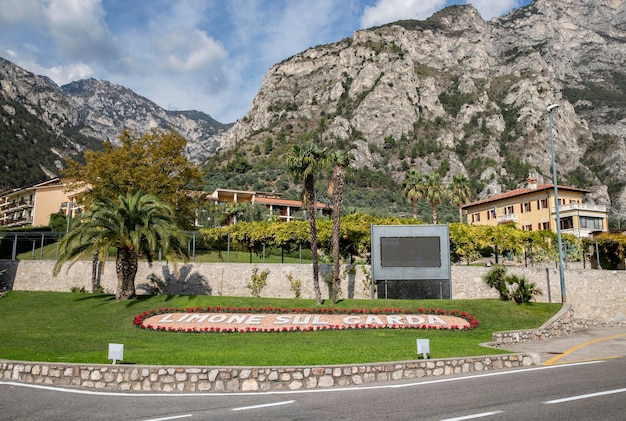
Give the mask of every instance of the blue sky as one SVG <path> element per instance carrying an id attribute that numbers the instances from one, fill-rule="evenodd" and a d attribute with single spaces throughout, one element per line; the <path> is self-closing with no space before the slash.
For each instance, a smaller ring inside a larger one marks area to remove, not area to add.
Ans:
<path id="1" fill-rule="evenodd" d="M 528 4 L 531 0 L 0 0 L 0 56 L 34 73 L 48 76 L 59 85 L 85 78 L 103 79 L 129 88 L 169 110 L 201 110 L 223 123 L 232 122 L 244 116 L 261 85 L 263 77 L 272 65 L 313 46 L 334 42 L 352 35 L 355 30 L 404 19 L 424 19 L 450 4 L 473 4 L 486 20 L 505 14 L 512 9 Z"/>

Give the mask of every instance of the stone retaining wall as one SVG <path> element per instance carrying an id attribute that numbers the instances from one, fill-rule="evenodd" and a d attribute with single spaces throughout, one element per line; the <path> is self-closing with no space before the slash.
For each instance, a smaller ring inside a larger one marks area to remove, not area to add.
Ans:
<path id="1" fill-rule="evenodd" d="M 568 335 L 574 332 L 576 323 L 573 307 L 566 303 L 561 310 L 547 322 L 543 325 L 536 329 L 513 331 L 492 332 L 492 343 L 488 346 L 498 347 L 502 347 L 507 344 L 529 342 L 541 340 L 545 340 L 551 338 Z"/>
<path id="2" fill-rule="evenodd" d="M 181 265 L 177 271 L 167 264 L 155 263 L 150 267 L 144 263 L 140 263 L 136 281 L 138 294 L 159 290 L 164 293 L 189 295 L 202 294 L 217 296 L 249 296 L 250 292 L 245 285 L 250 279 L 254 267 L 268 272 L 267 285 L 261 292 L 261 297 L 294 298 L 294 293 L 290 286 L 289 278 L 301 281 L 301 298 L 314 298 L 312 283 L 312 264 L 247 264 L 225 263 L 196 263 Z M 582 326 L 613 326 L 626 325 L 626 271 L 595 270 L 569 267 L 565 271 L 567 302 L 571 304 Z M 0 264 L 0 271 L 6 268 L 6 273 L 0 276 L 0 289 L 59 291 L 68 292 L 73 288 L 91 290 L 92 264 L 88 261 L 77 262 L 70 270 L 66 266 L 56 278 L 52 276 L 53 261 L 12 261 L 2 260 Z M 486 285 L 483 278 L 490 268 L 471 266 L 452 266 L 452 298 L 459 299 L 498 298 L 498 293 Z M 534 282 L 544 294 L 535 298 L 540 302 L 561 302 L 561 289 L 558 270 L 555 265 L 530 267 L 510 266 L 507 272 Z M 346 298 L 370 298 L 367 278 L 371 273 L 370 267 L 365 265 L 342 265 L 343 278 L 340 296 Z M 100 270 L 100 282 L 105 291 L 114 292 L 116 288 L 115 262 L 109 261 Z M 328 289 L 324 279 L 332 269 L 330 265 L 320 265 L 320 282 L 323 296 L 328 296 Z"/>
<path id="3" fill-rule="evenodd" d="M 478 372 L 533 365 L 537 363 L 537 356 L 530 354 L 511 354 L 451 359 L 421 360 L 402 362 L 333 366 L 291 367 L 233 367 L 171 367 L 120 365 L 97 365 L 0 361 L 0 380 L 65 387 L 79 387 L 107 391 L 162 392 L 248 392 L 317 389 L 344 386 L 353 386 L 398 380 Z"/>

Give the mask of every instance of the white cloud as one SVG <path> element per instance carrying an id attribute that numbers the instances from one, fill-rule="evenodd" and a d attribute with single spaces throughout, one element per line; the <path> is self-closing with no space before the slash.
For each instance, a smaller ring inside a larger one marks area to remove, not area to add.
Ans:
<path id="1" fill-rule="evenodd" d="M 20 22 L 27 22 L 34 26 L 44 26 L 44 9 L 40 1 L 36 0 L 0 0 L 0 23 L 7 24 L 12 24 Z"/>
<path id="2" fill-rule="evenodd" d="M 378 0 L 374 6 L 367 6 L 364 10 L 361 22 L 362 27 L 366 28 L 384 24 L 404 19 L 424 20 L 446 5 L 446 0 Z"/>
<path id="3" fill-rule="evenodd" d="M 227 56 L 225 49 L 221 44 L 201 30 L 196 29 L 192 30 L 186 30 L 157 34 L 155 49 L 163 59 L 162 62 L 166 69 L 182 73 L 193 72 L 214 66 L 218 62 L 224 60 Z"/>
<path id="4" fill-rule="evenodd" d="M 118 52 L 115 41 L 104 21 L 104 11 L 99 0 L 50 0 L 45 7 L 45 14 L 49 32 L 56 41 L 57 46 L 61 52 L 71 58 L 86 61 L 100 61 L 117 59 Z"/>
<path id="5" fill-rule="evenodd" d="M 522 2 L 515 0 L 468 0 L 467 3 L 472 4 L 480 13 L 483 19 L 488 20 L 492 18 L 501 16 L 509 11 L 513 8 L 516 8 L 520 6 Z"/>
<path id="6" fill-rule="evenodd" d="M 57 83 L 57 84 L 62 85 L 75 81 L 92 77 L 95 73 L 91 66 L 81 63 L 71 64 L 64 66 L 54 66 L 50 68 L 42 68 L 40 73 L 49 77 Z"/>

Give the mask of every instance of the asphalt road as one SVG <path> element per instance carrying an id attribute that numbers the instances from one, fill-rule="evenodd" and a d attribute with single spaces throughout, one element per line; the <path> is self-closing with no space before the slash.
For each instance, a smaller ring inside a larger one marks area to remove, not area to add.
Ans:
<path id="1" fill-rule="evenodd" d="M 110 393 L 81 389 L 57 388 L 0 381 L 0 420 L 65 420 L 163 421 L 168 420 L 248 420 L 460 420 L 469 419 L 500 420 L 626 420 L 626 329 L 594 329 L 566 337 L 513 346 L 514 350 L 539 353 L 542 364 L 534 367 L 455 376 L 450 376 L 353 387 L 274 393 L 143 394 L 139 393 Z"/>
<path id="2" fill-rule="evenodd" d="M 184 420 L 359 420 L 452 420 L 475 419 L 512 420 L 624 420 L 626 412 L 626 357 L 605 360 L 500 371 L 475 375 L 455 376 L 417 381 L 392 383 L 377 386 L 280 393 L 167 395 L 159 394 L 110 394 L 99 392 L 64 389 L 41 389 L 26 385 L 0 383 L 0 420 Z"/>

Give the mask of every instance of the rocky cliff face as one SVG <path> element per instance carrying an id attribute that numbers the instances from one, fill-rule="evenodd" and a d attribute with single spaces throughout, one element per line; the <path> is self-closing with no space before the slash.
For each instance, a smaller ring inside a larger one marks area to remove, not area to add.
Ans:
<path id="1" fill-rule="evenodd" d="M 85 80 L 59 87 L 47 78 L 38 77 L 0 58 L 0 147 L 10 146 L 12 153 L 0 156 L 0 187 L 16 187 L 31 183 L 15 177 L 18 164 L 25 175 L 39 170 L 39 177 L 56 175 L 66 159 L 107 140 L 114 142 L 123 126 L 142 132 L 154 127 L 173 128 L 189 139 L 187 154 L 197 163 L 219 151 L 221 160 L 213 160 L 211 171 L 242 173 L 241 188 L 284 191 L 290 187 L 279 157 L 289 142 L 312 139 L 324 146 L 349 150 L 356 156 L 355 167 L 383 173 L 383 177 L 401 182 L 407 169 L 416 168 L 422 172 L 439 171 L 448 180 L 457 172 L 470 178 L 477 199 L 522 185 L 531 170 L 551 181 L 550 138 L 546 107 L 556 102 L 553 127 L 559 183 L 588 188 L 590 201 L 610 205 L 618 213 L 626 212 L 626 0 L 536 0 L 528 6 L 486 23 L 472 6 L 452 6 L 423 21 L 404 21 L 356 32 L 349 38 L 312 48 L 276 64 L 268 72 L 248 114 L 233 126 L 220 124 L 201 112 L 169 112 L 127 89 L 105 81 Z M 245 179 L 247 168 L 254 168 L 255 174 Z M 222 187 L 233 179 L 217 178 Z M 272 170 L 261 176 L 260 172 L 269 166 Z"/>
<path id="2" fill-rule="evenodd" d="M 163 109 L 149 100 L 136 94 L 127 88 L 101 80 L 89 79 L 70 83 L 59 88 L 72 100 L 75 108 L 79 111 L 83 127 L 80 133 L 115 143 L 122 127 L 129 128 L 138 132 L 142 133 L 154 128 L 160 128 L 166 130 L 173 129 L 189 140 L 186 151 L 190 159 L 198 164 L 208 156 L 214 153 L 219 146 L 219 139 L 231 125 L 219 123 L 208 115 L 197 111 L 168 111 Z"/>
<path id="3" fill-rule="evenodd" d="M 130 128 L 142 133 L 154 128 L 173 129 L 188 139 L 186 152 L 191 160 L 198 163 L 202 161 L 219 147 L 221 137 L 231 125 L 219 123 L 206 114 L 196 111 L 166 111 L 147 99 L 136 94 L 127 88 L 104 81 L 83 80 L 60 87 L 47 78 L 32 74 L 8 61 L 0 58 L 0 145 L 5 153 L 0 158 L 0 190 L 33 184 L 58 175 L 67 157 L 75 157 L 86 150 L 100 147 L 103 141 L 115 143 L 123 128 Z"/>
<path id="4" fill-rule="evenodd" d="M 574 184 L 592 190 L 589 200 L 626 209 L 625 126 L 626 118 L 626 2 L 622 0 L 535 0 L 532 4 L 486 23 L 472 6 L 452 6 L 423 21 L 404 21 L 360 31 L 338 42 L 309 49 L 270 68 L 248 114 L 227 133 L 221 146 L 226 149 L 243 144 L 258 144 L 268 137 L 296 138 L 312 132 L 323 145 L 342 145 L 355 155 L 357 167 L 387 171 L 399 182 L 408 166 L 426 172 L 439 170 L 448 177 L 461 172 L 471 179 L 480 198 L 522 184 L 531 169 L 551 180 L 551 152 L 546 107 L 555 102 L 561 106 L 554 110 L 554 136 L 560 184 Z"/>

